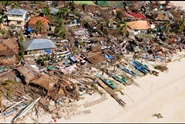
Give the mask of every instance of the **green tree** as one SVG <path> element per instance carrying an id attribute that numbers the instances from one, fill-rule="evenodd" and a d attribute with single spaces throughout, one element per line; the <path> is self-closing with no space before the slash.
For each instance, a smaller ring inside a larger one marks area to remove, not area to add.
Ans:
<path id="1" fill-rule="evenodd" d="M 120 21 L 122 22 L 118 22 L 117 25 L 117 30 L 118 30 L 123 34 L 127 32 L 127 25 L 125 21 Z"/>
<path id="2" fill-rule="evenodd" d="M 19 5 L 18 1 L 14 1 L 11 3 L 11 7 L 14 8 L 18 8 L 19 6 Z"/>
<path id="3" fill-rule="evenodd" d="M 176 32 L 179 33 L 177 32 L 182 33 L 185 27 L 185 20 L 183 19 L 181 20 L 179 20 L 179 21 L 176 28 L 177 29 Z"/>
<path id="4" fill-rule="evenodd" d="M 55 35 L 60 36 L 58 37 L 66 38 L 67 37 L 67 33 L 66 29 L 62 26 L 58 26 L 60 27 L 56 27 L 54 31 Z"/>
<path id="5" fill-rule="evenodd" d="M 44 16 L 48 17 L 50 14 L 50 10 L 49 6 L 45 6 L 47 7 L 44 7 L 43 12 Z"/>
<path id="6" fill-rule="evenodd" d="M 46 29 L 45 26 L 41 20 L 38 20 L 36 23 L 35 29 L 38 35 L 39 34 L 43 34 L 44 33 Z"/>
<path id="7" fill-rule="evenodd" d="M 55 15 L 59 18 L 61 18 L 66 19 L 69 13 L 71 12 L 70 9 L 66 8 L 60 8 L 59 10 Z"/>

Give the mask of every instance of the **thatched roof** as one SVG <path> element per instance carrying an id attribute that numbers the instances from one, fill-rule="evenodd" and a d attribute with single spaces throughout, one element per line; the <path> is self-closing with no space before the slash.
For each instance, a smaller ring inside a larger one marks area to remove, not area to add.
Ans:
<path id="1" fill-rule="evenodd" d="M 40 76 L 39 78 L 32 81 L 30 82 L 32 83 L 40 86 L 48 91 L 49 91 L 50 88 L 49 85 L 50 78 L 48 76 L 44 75 Z"/>
<path id="2" fill-rule="evenodd" d="M 19 47 L 17 42 L 16 39 L 12 38 L 10 39 L 0 39 L 0 55 L 17 55 L 19 50 Z"/>
<path id="3" fill-rule="evenodd" d="M 29 84 L 30 81 L 36 78 L 36 74 L 35 71 L 32 70 L 34 69 L 28 66 L 24 66 L 22 67 L 18 67 L 16 70 L 21 74 L 22 74 L 25 79 L 26 84 Z"/>
<path id="4" fill-rule="evenodd" d="M 106 59 L 102 54 L 101 52 L 90 52 L 87 58 L 92 64 L 98 64 L 98 63 L 106 61 Z"/>

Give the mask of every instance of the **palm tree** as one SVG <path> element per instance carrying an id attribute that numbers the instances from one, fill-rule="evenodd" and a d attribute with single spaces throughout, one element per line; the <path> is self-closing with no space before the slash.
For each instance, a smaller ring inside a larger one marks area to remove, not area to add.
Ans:
<path id="1" fill-rule="evenodd" d="M 128 12 L 127 8 L 125 7 L 127 6 L 126 2 L 123 2 L 123 6 L 126 12 Z"/>
<path id="2" fill-rule="evenodd" d="M 68 33 L 67 32 L 67 31 L 64 26 L 64 20 L 62 20 L 60 26 L 56 27 L 54 31 L 54 34 L 60 37 L 65 38 L 66 38 Z"/>
<path id="3" fill-rule="evenodd" d="M 185 20 L 183 19 L 181 20 L 179 20 L 179 22 L 176 29 L 178 30 L 175 32 L 181 32 L 182 33 L 185 27 Z"/>
<path id="4" fill-rule="evenodd" d="M 0 90 L 0 103 L 1 113 L 3 109 L 2 98 L 2 92 Z"/>
<path id="5" fill-rule="evenodd" d="M 50 10 L 49 6 L 45 6 L 47 7 L 44 7 L 43 12 L 44 16 L 48 16 L 50 14 Z"/>
<path id="6" fill-rule="evenodd" d="M 13 3 L 11 5 L 12 8 L 18 8 L 19 4 L 18 5 L 18 1 L 13 1 Z"/>
<path id="7" fill-rule="evenodd" d="M 120 21 L 122 22 L 118 22 L 117 26 L 117 30 L 118 30 L 123 34 L 127 32 L 127 25 L 125 21 Z"/>
<path id="8" fill-rule="evenodd" d="M 64 8 L 60 8 L 58 12 L 55 14 L 58 18 L 62 18 L 66 19 L 69 13 L 70 13 L 70 9 Z"/>
<path id="9" fill-rule="evenodd" d="M 170 26 L 171 22 L 170 24 L 170 21 L 165 21 L 163 25 L 164 25 L 163 33 L 164 32 L 168 32 L 168 30 Z"/>
<path id="10" fill-rule="evenodd" d="M 41 34 L 46 30 L 45 26 L 41 20 L 38 20 L 36 23 L 35 29 L 37 33 L 38 35 L 38 33 Z"/>

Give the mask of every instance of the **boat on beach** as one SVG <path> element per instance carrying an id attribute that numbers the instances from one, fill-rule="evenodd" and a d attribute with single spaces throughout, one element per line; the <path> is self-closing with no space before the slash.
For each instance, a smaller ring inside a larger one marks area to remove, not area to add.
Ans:
<path id="1" fill-rule="evenodd" d="M 138 70 L 144 74 L 147 74 L 148 72 L 143 66 L 138 64 L 134 61 L 132 61 L 131 64 Z"/>
<path id="2" fill-rule="evenodd" d="M 18 102 L 12 105 L 5 110 L 1 113 L 0 118 L 1 120 L 1 118 L 9 116 L 13 114 L 17 111 L 21 109 L 27 105 L 22 103 L 24 101 L 19 101 L 21 102 Z"/>
<path id="3" fill-rule="evenodd" d="M 127 68 L 120 64 L 119 65 L 120 70 L 121 69 L 132 76 L 135 77 L 137 76 L 137 74 L 131 70 L 127 69 Z"/>
<path id="4" fill-rule="evenodd" d="M 115 86 L 111 80 L 103 78 L 104 77 L 100 74 L 97 74 L 97 77 L 100 79 L 107 85 L 113 89 L 114 89 L 118 88 Z"/>
<path id="5" fill-rule="evenodd" d="M 40 97 L 36 99 L 32 102 L 26 107 L 25 107 L 23 111 L 21 112 L 16 116 L 15 117 L 14 119 L 13 117 L 12 123 L 13 123 L 24 116 L 25 115 L 29 112 L 40 99 L 42 97 Z"/>
<path id="6" fill-rule="evenodd" d="M 115 75 L 113 73 L 112 78 L 121 83 L 125 85 L 126 85 L 127 82 L 126 81 L 124 77 Z"/>

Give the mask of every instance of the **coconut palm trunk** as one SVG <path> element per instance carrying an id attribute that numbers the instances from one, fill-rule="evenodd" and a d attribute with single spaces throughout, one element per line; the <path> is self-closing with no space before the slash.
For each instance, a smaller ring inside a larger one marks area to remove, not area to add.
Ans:
<path id="1" fill-rule="evenodd" d="M 0 105 L 1 113 L 2 111 L 4 108 L 3 109 L 2 98 L 2 94 L 0 90 Z"/>

